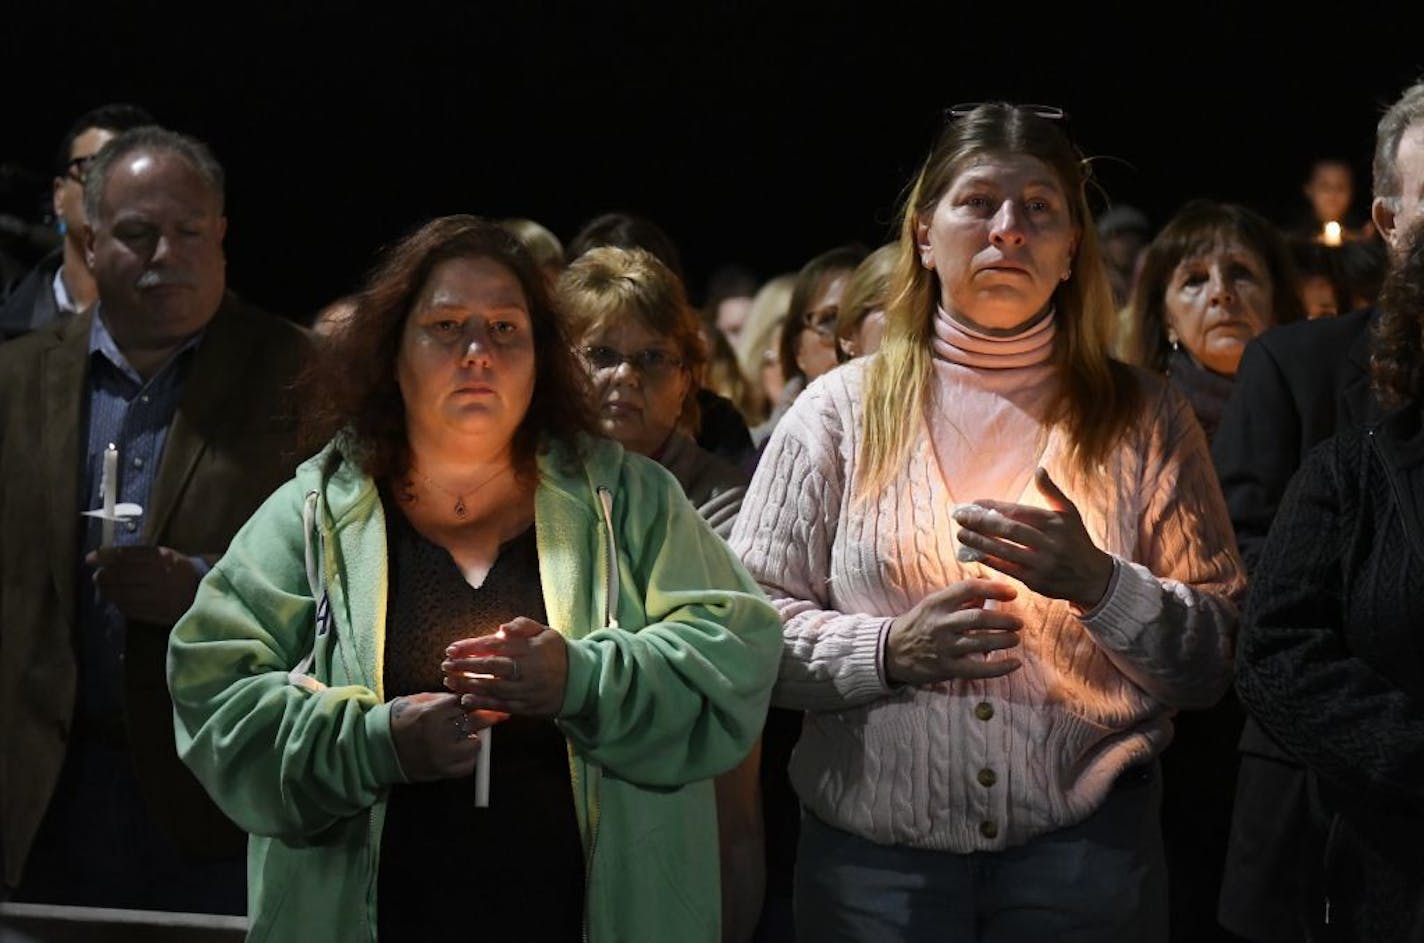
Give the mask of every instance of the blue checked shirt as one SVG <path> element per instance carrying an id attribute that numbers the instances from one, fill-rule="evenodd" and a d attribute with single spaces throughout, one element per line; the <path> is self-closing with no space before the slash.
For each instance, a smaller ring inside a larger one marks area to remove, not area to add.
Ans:
<path id="1" fill-rule="evenodd" d="M 139 503 L 148 514 L 151 494 L 166 440 L 201 333 L 186 343 L 147 381 L 125 359 L 104 324 L 101 306 L 94 315 L 88 347 L 87 436 L 83 481 L 85 499 L 80 510 L 103 509 L 102 474 L 105 449 L 112 442 L 118 449 L 117 502 Z M 106 726 L 123 715 L 122 676 L 126 620 L 115 607 L 99 596 L 93 582 L 93 568 L 83 563 L 83 556 L 99 547 L 103 527 L 98 519 L 87 517 L 80 562 L 79 601 L 80 664 L 79 716 Z M 121 546 L 143 543 L 141 519 L 115 525 L 115 544 Z"/>

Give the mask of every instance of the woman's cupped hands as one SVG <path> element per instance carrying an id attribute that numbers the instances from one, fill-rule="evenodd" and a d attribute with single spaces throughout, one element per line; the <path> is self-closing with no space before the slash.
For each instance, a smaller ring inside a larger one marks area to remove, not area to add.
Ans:
<path id="1" fill-rule="evenodd" d="M 959 526 L 960 562 L 976 562 L 1014 578 L 1041 596 L 1068 601 L 1087 611 L 1100 603 L 1110 584 L 1114 566 L 1112 557 L 1097 547 L 1086 528 L 1076 506 L 1053 481 L 1046 469 L 1037 468 L 1034 480 L 1048 507 L 1041 507 L 983 499 L 958 507 L 953 516 Z"/>
<path id="2" fill-rule="evenodd" d="M 1010 601 L 1018 594 L 1010 583 L 980 579 L 966 579 L 924 597 L 910 611 L 893 620 L 886 640 L 885 669 L 888 681 L 895 684 L 922 685 L 954 679 L 974 679 L 998 677 L 1016 670 L 1022 662 L 1016 657 L 990 658 L 988 653 L 1017 647 L 1022 621 L 1017 615 L 983 606 L 987 600 Z"/>
<path id="3" fill-rule="evenodd" d="M 484 710 L 538 717 L 555 717 L 563 705 L 568 672 L 566 641 L 560 633 L 531 619 L 519 617 L 503 625 L 493 634 L 459 640 L 446 649 L 446 659 L 441 665 L 445 686 L 460 697 L 460 704 L 468 710 Z"/>

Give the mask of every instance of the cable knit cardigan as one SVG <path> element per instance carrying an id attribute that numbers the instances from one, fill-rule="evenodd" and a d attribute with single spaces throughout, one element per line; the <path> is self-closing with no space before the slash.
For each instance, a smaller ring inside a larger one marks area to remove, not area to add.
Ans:
<path id="1" fill-rule="evenodd" d="M 1157 376 L 1135 371 L 1144 392 L 1142 414 L 1098 474 L 1085 481 L 1070 474 L 1063 432 L 1047 428 L 1042 462 L 1079 509 L 1096 544 L 1115 557 L 1114 574 L 1104 600 L 1086 614 L 1019 586 L 1019 597 L 1003 607 L 1022 616 L 1021 669 L 999 679 L 951 681 L 917 687 L 886 684 L 882 647 L 891 621 L 926 595 L 969 576 L 986 576 L 983 565 L 956 562 L 952 498 L 923 422 L 905 464 L 880 493 L 863 502 L 852 500 L 860 474 L 857 457 L 867 361 L 862 358 L 832 371 L 803 393 L 777 427 L 750 486 L 730 542 L 782 614 L 784 641 L 775 704 L 809 711 L 791 766 L 792 781 L 806 808 L 829 824 L 876 842 L 963 853 L 1007 848 L 1084 819 L 1101 804 L 1119 772 L 1156 756 L 1170 741 L 1173 710 L 1213 704 L 1229 686 L 1232 643 L 1244 578 L 1205 439 L 1185 400 Z M 952 410 L 956 400 L 945 373 L 936 372 L 936 400 Z M 1043 503 L 1030 487 L 1025 503 Z"/>

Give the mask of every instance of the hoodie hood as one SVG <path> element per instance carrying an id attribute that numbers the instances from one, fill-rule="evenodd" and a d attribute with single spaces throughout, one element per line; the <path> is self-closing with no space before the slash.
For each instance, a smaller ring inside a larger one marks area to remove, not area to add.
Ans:
<path id="1" fill-rule="evenodd" d="M 541 486 L 550 488 L 586 506 L 585 495 L 596 495 L 601 487 L 616 494 L 625 458 L 624 448 L 610 439 L 582 436 L 574 443 L 553 439 L 546 441 L 535 459 Z M 328 526 L 337 526 L 352 513 L 365 510 L 368 502 L 379 500 L 376 484 L 348 455 L 350 449 L 344 446 L 344 437 L 338 436 L 315 455 L 299 466 L 295 476 L 304 494 L 317 490 L 326 508 Z"/>

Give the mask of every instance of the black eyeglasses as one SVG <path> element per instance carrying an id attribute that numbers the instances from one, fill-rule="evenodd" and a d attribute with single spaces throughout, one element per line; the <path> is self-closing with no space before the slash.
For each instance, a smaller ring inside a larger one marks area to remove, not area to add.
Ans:
<path id="1" fill-rule="evenodd" d="M 1041 119 L 1066 122 L 1069 116 L 1063 108 L 1049 105 L 1025 103 L 1010 105 L 1015 109 L 1027 112 Z M 958 104 L 945 109 L 944 116 L 946 120 L 957 120 L 966 117 L 978 108 L 988 104 L 996 104 L 989 102 L 967 102 Z"/>
<path id="2" fill-rule="evenodd" d="M 584 347 L 582 351 L 584 358 L 595 371 L 617 370 L 623 363 L 627 363 L 649 380 L 661 380 L 669 377 L 684 365 L 683 359 L 660 349 L 650 348 L 626 354 L 607 346 L 593 345 Z"/>
<path id="3" fill-rule="evenodd" d="M 85 183 L 90 166 L 97 155 L 92 154 L 73 158 L 65 164 L 64 176 L 82 186 Z"/>

